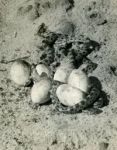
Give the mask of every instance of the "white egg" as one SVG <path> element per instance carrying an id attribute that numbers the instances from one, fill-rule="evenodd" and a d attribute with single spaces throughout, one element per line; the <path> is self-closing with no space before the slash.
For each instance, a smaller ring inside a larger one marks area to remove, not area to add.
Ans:
<path id="1" fill-rule="evenodd" d="M 46 73 L 49 78 L 51 74 L 49 67 L 48 67 L 43 64 L 40 64 L 36 66 L 36 70 L 40 77 L 42 74 L 42 73 Z"/>
<path id="2" fill-rule="evenodd" d="M 74 69 L 71 73 L 68 79 L 68 84 L 81 90 L 84 92 L 88 92 L 89 87 L 90 83 L 88 76 L 82 71 L 78 69 Z"/>
<path id="3" fill-rule="evenodd" d="M 62 66 L 58 67 L 54 75 L 54 80 L 57 81 L 64 83 L 67 83 L 68 78 L 72 70 L 70 69 L 72 68 L 68 69 L 70 68 L 60 67 Z"/>
<path id="4" fill-rule="evenodd" d="M 57 89 L 56 94 L 59 100 L 63 105 L 68 106 L 74 106 L 74 105 L 79 103 L 80 102 L 84 99 L 84 93 L 80 90 L 71 86 L 67 84 L 62 84 L 64 85 L 60 85 Z"/>
<path id="5" fill-rule="evenodd" d="M 13 80 L 16 84 L 25 86 L 26 84 L 30 82 L 31 67 L 30 66 L 26 61 L 22 60 L 18 60 L 16 61 L 12 64 L 10 72 L 11 80 Z"/>
<path id="6" fill-rule="evenodd" d="M 51 81 L 48 79 L 44 79 L 40 80 L 40 81 L 35 83 L 32 88 L 31 91 L 31 98 L 33 103 L 43 104 L 44 103 L 48 101 L 49 101 L 50 97 L 49 96 L 49 91 L 51 88 Z"/>

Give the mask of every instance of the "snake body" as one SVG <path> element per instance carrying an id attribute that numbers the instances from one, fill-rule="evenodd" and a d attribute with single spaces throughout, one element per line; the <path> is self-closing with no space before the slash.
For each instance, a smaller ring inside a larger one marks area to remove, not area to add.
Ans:
<path id="1" fill-rule="evenodd" d="M 50 32 L 44 24 L 42 24 L 39 29 L 38 34 L 43 39 L 42 41 L 42 45 L 40 48 L 41 51 L 40 56 L 40 62 L 42 63 L 50 66 L 52 74 L 52 79 L 56 69 L 60 64 L 61 66 L 61 61 L 65 59 L 66 58 L 68 58 L 70 62 L 74 67 L 75 68 L 79 68 L 82 64 L 86 64 L 84 68 L 82 70 L 87 74 L 91 73 L 97 66 L 98 65 L 94 63 L 86 57 L 93 51 L 96 50 L 98 50 L 100 47 L 99 43 L 83 36 L 82 35 L 77 38 L 76 39 L 74 35 L 65 35 L 59 34 L 52 32 Z M 90 88 L 89 93 L 87 94 L 85 99 L 84 99 L 79 103 L 74 106 L 65 106 L 61 104 L 56 95 L 56 90 L 61 83 L 56 81 L 54 81 L 52 80 L 52 90 L 51 88 L 50 94 L 51 98 L 56 110 L 60 112 L 70 114 L 68 113 L 74 114 L 72 113 L 77 113 L 83 110 L 92 105 L 97 101 L 100 96 L 101 90 L 94 85 Z"/>
<path id="2" fill-rule="evenodd" d="M 52 101 L 55 106 L 55 110 L 56 110 L 63 113 L 68 114 L 73 114 L 78 113 L 87 108 L 88 107 L 89 107 L 95 103 L 95 102 L 98 98 L 100 94 L 100 90 L 96 87 L 93 85 L 90 89 L 85 98 L 86 99 L 84 99 L 79 103 L 73 106 L 65 106 L 61 104 L 56 95 L 56 91 L 58 87 L 61 83 L 56 81 L 54 81 L 52 90 L 51 91 L 51 99 L 54 101 Z"/>

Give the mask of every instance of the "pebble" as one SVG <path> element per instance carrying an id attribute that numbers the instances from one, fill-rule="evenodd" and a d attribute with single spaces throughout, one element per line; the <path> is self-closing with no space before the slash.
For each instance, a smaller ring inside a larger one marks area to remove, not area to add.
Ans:
<path id="1" fill-rule="evenodd" d="M 72 23 L 72 22 L 61 20 L 61 21 L 57 26 L 55 30 L 56 33 L 67 35 L 72 34 L 74 32 L 74 28 L 75 28 L 73 24 Z"/>

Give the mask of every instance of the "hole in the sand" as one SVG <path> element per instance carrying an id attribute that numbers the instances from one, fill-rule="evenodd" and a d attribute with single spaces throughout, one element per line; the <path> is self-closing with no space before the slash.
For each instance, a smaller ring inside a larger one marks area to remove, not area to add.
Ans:
<path id="1" fill-rule="evenodd" d="M 95 5 L 96 5 L 96 1 L 93 1 L 92 4 Z"/>
<path id="2" fill-rule="evenodd" d="M 91 20 L 93 18 L 95 18 L 99 15 L 96 13 L 92 13 L 90 16 Z"/>
<path id="3" fill-rule="evenodd" d="M 66 8 L 66 12 L 67 12 L 73 8 L 74 6 L 74 0 L 68 0 L 69 4 L 70 4 L 68 8 Z"/>
<path id="4" fill-rule="evenodd" d="M 88 11 L 91 11 L 93 9 L 90 7 L 89 6 Z"/>

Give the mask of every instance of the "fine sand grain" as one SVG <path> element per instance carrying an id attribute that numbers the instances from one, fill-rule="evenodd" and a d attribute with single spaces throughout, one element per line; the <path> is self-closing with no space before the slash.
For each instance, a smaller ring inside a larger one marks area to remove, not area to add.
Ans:
<path id="1" fill-rule="evenodd" d="M 16 0 L 0 0 L 0 150 L 74 150 L 117 150 L 117 0 Z M 30 95 L 30 87 L 19 87 L 10 80 L 9 70 L 13 60 L 19 58 L 23 58 L 31 64 L 39 63 L 39 52 L 37 46 L 40 44 L 41 40 L 36 34 L 38 28 L 41 23 L 45 23 L 51 31 L 64 32 L 70 34 L 73 32 L 77 35 L 82 34 L 100 43 L 101 47 L 99 51 L 93 52 L 88 56 L 92 61 L 99 65 L 91 75 L 96 77 L 100 80 L 104 92 L 106 93 L 109 100 L 109 105 L 102 108 L 102 113 L 94 115 L 87 113 L 82 113 L 71 115 L 59 114 L 53 111 L 53 105 L 44 105 L 36 109 L 32 109 L 29 104 L 31 100 Z"/>

